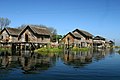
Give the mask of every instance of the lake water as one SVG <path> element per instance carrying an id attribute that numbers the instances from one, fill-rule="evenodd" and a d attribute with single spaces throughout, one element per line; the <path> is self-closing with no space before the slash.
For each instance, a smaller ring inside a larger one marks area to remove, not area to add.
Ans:
<path id="1" fill-rule="evenodd" d="M 40 54 L 27 51 L 23 52 L 17 52 L 13 53 L 5 52 L 0 52 L 0 80 L 120 80 L 120 54 L 115 51 L 116 50 L 112 50 L 106 49 L 108 50 L 101 50 L 93 51 L 93 50 L 86 52 L 71 52 L 67 51 L 59 53 Z"/>

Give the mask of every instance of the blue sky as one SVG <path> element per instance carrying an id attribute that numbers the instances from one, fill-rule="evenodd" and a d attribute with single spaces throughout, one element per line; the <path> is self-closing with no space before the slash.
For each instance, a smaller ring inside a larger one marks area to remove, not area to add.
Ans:
<path id="1" fill-rule="evenodd" d="M 103 36 L 104 37 L 108 39 L 115 40 L 117 43 L 117 45 L 120 41 L 120 26 L 120 0 L 0 0 L 0 17 L 6 17 L 10 19 L 11 21 L 10 27 L 15 27 L 19 26 L 23 24 L 41 24 L 52 27 L 56 28 L 58 33 L 63 35 L 77 28 L 87 31 L 91 33 L 96 36 L 97 35 Z"/>

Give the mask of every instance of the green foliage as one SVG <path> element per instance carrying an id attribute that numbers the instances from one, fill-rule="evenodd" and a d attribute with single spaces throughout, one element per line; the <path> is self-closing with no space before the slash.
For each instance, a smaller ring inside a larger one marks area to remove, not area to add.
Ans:
<path id="1" fill-rule="evenodd" d="M 59 48 L 40 48 L 36 50 L 34 51 L 39 53 L 40 52 L 59 52 L 63 50 Z"/>
<path id="2" fill-rule="evenodd" d="M 120 46 L 115 46 L 115 48 L 120 48 Z"/>
<path id="3" fill-rule="evenodd" d="M 50 52 L 54 53 L 55 52 L 59 52 L 63 51 L 63 48 L 53 47 L 55 48 L 49 48 L 45 47 L 47 48 L 40 48 L 35 50 L 36 53 L 46 53 Z M 82 48 L 74 47 L 70 49 L 73 51 L 88 51 L 90 49 L 88 48 Z"/>
<path id="4" fill-rule="evenodd" d="M 61 38 L 62 40 L 62 35 L 52 35 L 51 40 L 53 42 L 54 42 L 58 41 L 58 43 Z"/>
<path id="5" fill-rule="evenodd" d="M 11 49 L 9 48 L 0 48 L 0 52 L 5 51 L 11 51 Z"/>

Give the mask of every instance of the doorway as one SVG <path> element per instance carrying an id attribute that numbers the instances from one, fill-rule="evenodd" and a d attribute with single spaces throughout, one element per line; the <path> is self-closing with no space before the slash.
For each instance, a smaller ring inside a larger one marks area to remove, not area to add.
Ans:
<path id="1" fill-rule="evenodd" d="M 25 41 L 28 42 L 28 34 L 25 34 Z"/>

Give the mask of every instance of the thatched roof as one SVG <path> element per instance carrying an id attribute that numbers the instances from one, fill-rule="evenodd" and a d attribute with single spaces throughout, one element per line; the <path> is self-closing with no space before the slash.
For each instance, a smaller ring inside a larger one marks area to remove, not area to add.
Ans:
<path id="1" fill-rule="evenodd" d="M 74 31 L 70 32 L 63 37 L 62 39 L 64 39 L 64 37 L 65 37 L 69 34 L 73 36 L 74 38 L 81 39 L 82 37 L 86 37 L 93 38 L 93 35 L 88 32 L 82 30 L 76 29 Z M 77 32 L 77 33 L 76 34 L 76 32 Z"/>
<path id="2" fill-rule="evenodd" d="M 62 39 L 63 39 L 68 35 L 70 35 L 74 38 L 81 39 L 83 37 L 79 34 L 70 32 L 66 34 Z"/>
<path id="3" fill-rule="evenodd" d="M 115 42 L 111 40 L 110 39 L 109 43 L 114 44 L 115 44 Z"/>
<path id="4" fill-rule="evenodd" d="M 28 25 L 20 32 L 19 36 L 21 36 L 27 29 L 31 31 L 34 35 L 46 35 L 50 36 L 51 34 L 51 32 L 46 28 L 40 27 L 29 25 Z"/>
<path id="5" fill-rule="evenodd" d="M 77 31 L 79 33 L 85 37 L 89 37 L 92 38 L 94 36 L 92 34 L 88 32 L 83 30 L 75 29 L 73 32 Z"/>
<path id="6" fill-rule="evenodd" d="M 36 35 L 46 35 L 50 36 L 51 34 L 51 33 L 48 29 L 43 27 L 31 26 L 28 25 L 24 28 L 19 29 L 13 28 L 5 28 L 0 32 L 2 33 L 5 29 L 8 34 L 9 35 L 14 36 L 18 36 L 19 34 L 19 36 L 24 33 L 24 30 L 25 32 L 27 28 L 28 29 Z"/>
<path id="7" fill-rule="evenodd" d="M 33 26 L 29 26 L 33 31 L 34 33 L 44 35 L 51 35 L 50 31 L 46 28 L 39 27 Z"/>
<path id="8" fill-rule="evenodd" d="M 82 35 L 77 33 L 70 33 L 76 38 L 82 38 Z"/>
<path id="9" fill-rule="evenodd" d="M 105 38 L 100 36 L 97 36 L 92 39 L 94 40 L 105 40 Z"/>
<path id="10" fill-rule="evenodd" d="M 21 29 L 11 28 L 7 27 L 9 28 L 5 28 L 0 32 L 2 33 L 5 29 L 6 31 L 9 35 L 15 36 L 18 36 L 21 31 Z"/>

